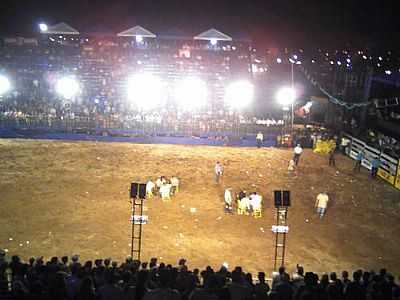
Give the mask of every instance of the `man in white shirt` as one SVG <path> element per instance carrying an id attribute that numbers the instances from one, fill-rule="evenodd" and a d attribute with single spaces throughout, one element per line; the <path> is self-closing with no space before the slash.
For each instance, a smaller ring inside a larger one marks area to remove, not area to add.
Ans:
<path id="1" fill-rule="evenodd" d="M 216 183 L 219 183 L 220 179 L 220 176 L 221 178 L 223 172 L 223 168 L 220 162 L 218 160 L 217 162 L 214 169 L 215 171 L 215 179 Z"/>
<path id="2" fill-rule="evenodd" d="M 318 213 L 321 219 L 322 219 L 326 211 L 328 202 L 329 201 L 329 197 L 326 192 L 324 192 L 319 194 L 318 193 L 317 198 L 315 204 L 315 208 L 317 209 L 317 213 Z"/>
<path id="3" fill-rule="evenodd" d="M 260 148 L 262 146 L 263 140 L 263 136 L 262 132 L 258 132 L 256 136 L 257 147 Z"/>
<path id="4" fill-rule="evenodd" d="M 350 140 L 345 137 L 342 137 L 340 147 L 343 154 L 346 155 L 346 150 L 349 144 L 350 144 Z"/>
<path id="5" fill-rule="evenodd" d="M 224 194 L 225 212 L 232 213 L 232 200 L 233 202 L 232 195 L 232 189 L 230 188 L 226 188 Z"/>
<path id="6" fill-rule="evenodd" d="M 243 198 L 239 201 L 239 205 L 241 210 L 246 212 L 247 215 L 250 210 L 250 201 L 249 197 L 245 197 Z"/>
<path id="7" fill-rule="evenodd" d="M 146 184 L 146 194 L 147 198 L 151 198 L 153 195 L 153 191 L 155 187 L 155 185 L 150 179 Z"/>
<path id="8" fill-rule="evenodd" d="M 258 193 L 253 193 L 250 197 L 250 206 L 252 211 L 261 209 L 261 205 L 262 199 L 261 195 L 257 194 Z"/>
<path id="9" fill-rule="evenodd" d="M 179 191 L 179 186 L 180 182 L 178 177 L 174 176 L 172 176 L 170 182 L 171 180 L 171 186 L 172 184 L 171 190 L 171 194 L 173 195 L 177 192 Z"/>
<path id="10" fill-rule="evenodd" d="M 162 184 L 160 188 L 160 195 L 162 200 L 166 200 L 168 199 L 169 201 L 171 194 L 171 184 L 169 184 L 165 183 L 167 184 Z"/>
<path id="11" fill-rule="evenodd" d="M 298 145 L 294 148 L 294 155 L 293 160 L 294 160 L 296 167 L 298 164 L 300 159 L 301 153 L 302 155 L 303 150 L 300 144 L 296 144 Z"/>
<path id="12" fill-rule="evenodd" d="M 158 192 L 160 192 L 160 189 L 162 185 L 162 181 L 161 177 L 158 177 L 155 183 L 156 187 Z"/>

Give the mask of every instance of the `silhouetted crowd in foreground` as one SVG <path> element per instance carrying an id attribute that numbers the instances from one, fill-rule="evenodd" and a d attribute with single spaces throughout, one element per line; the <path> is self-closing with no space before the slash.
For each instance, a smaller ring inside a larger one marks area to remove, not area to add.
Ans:
<path id="1" fill-rule="evenodd" d="M 28 263 L 23 263 L 18 256 L 11 257 L 10 261 L 6 261 L 4 254 L 0 256 L 0 299 L 65 300 L 121 300 L 209 300 L 275 300 L 295 299 L 304 300 L 314 299 L 339 300 L 358 299 L 373 300 L 383 300 L 400 299 L 400 288 L 395 282 L 395 278 L 383 268 L 378 273 L 359 270 L 355 271 L 350 279 L 348 272 L 343 271 L 340 277 L 335 273 L 325 274 L 321 276 L 311 272 L 304 272 L 303 267 L 297 265 L 297 271 L 291 277 L 282 266 L 275 275 L 270 286 L 266 281 L 265 273 L 259 272 L 256 281 L 250 273 L 245 273 L 241 267 L 236 267 L 230 272 L 224 265 L 216 272 L 209 265 L 203 272 L 198 269 L 189 270 L 184 259 L 179 260 L 178 266 L 167 265 L 163 263 L 158 263 L 155 257 L 149 263 L 136 261 L 128 258 L 124 263 L 120 264 L 110 259 L 80 262 L 78 256 L 73 256 L 70 261 L 68 257 L 59 258 L 55 257 L 46 262 L 41 258 L 31 258 Z"/>

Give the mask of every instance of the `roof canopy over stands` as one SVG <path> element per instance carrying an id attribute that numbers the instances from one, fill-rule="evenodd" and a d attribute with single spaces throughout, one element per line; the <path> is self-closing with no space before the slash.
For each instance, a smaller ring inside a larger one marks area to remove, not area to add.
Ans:
<path id="1" fill-rule="evenodd" d="M 69 25 L 63 22 L 57 24 L 47 27 L 49 28 L 45 31 L 42 31 L 42 33 L 47 34 L 52 34 L 71 35 L 79 35 L 80 33 L 75 29 Z"/>
<path id="2" fill-rule="evenodd" d="M 205 40 L 212 41 L 210 40 L 223 41 L 232 41 L 232 37 L 229 36 L 213 28 L 210 29 L 206 31 L 205 31 L 194 37 L 195 40 Z"/>
<path id="3" fill-rule="evenodd" d="M 148 30 L 144 28 L 141 26 L 135 26 L 131 28 L 121 32 L 117 34 L 117 36 L 122 37 L 133 37 L 140 36 L 146 38 L 156 38 L 156 35 Z"/>

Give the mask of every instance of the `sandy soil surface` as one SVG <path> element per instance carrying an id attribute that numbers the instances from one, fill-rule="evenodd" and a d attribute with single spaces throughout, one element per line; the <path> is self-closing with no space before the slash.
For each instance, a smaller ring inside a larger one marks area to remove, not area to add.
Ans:
<path id="1" fill-rule="evenodd" d="M 270 148 L 261 149 L 200 146 L 149 145 L 122 143 L 70 142 L 50 141 L 11 140 L 2 139 L 0 145 L 0 248 L 8 249 L 10 254 L 18 254 L 26 259 L 30 256 L 58 256 L 79 253 L 84 260 L 108 256 L 120 261 L 130 253 L 130 217 L 129 186 L 132 181 L 144 181 L 162 175 L 169 176 L 176 175 L 182 179 L 181 191 L 167 203 L 155 198 L 145 201 L 145 212 L 149 217 L 149 223 L 144 228 L 142 258 L 158 257 L 163 261 L 174 263 L 181 257 L 187 258 L 190 267 L 203 267 L 209 264 L 217 268 L 225 261 L 231 266 L 241 265 L 251 272 L 273 270 L 274 237 L 270 229 L 275 220 L 272 196 L 275 189 L 289 189 L 292 195 L 292 206 L 287 214 L 290 230 L 287 241 L 287 265 L 290 271 L 299 263 L 315 271 L 340 271 L 344 269 L 385 267 L 393 271 L 400 272 L 400 192 L 380 180 L 370 180 L 365 169 L 359 174 L 352 174 L 353 161 L 341 155 L 337 156 L 337 168 L 329 168 L 326 157 L 306 150 L 301 159 L 297 175 L 291 177 L 287 172 L 287 162 L 292 154 L 291 150 Z M 250 216 L 228 215 L 223 212 L 223 192 L 225 187 L 231 187 L 236 191 L 243 189 L 262 193 L 265 202 L 262 219 L 255 219 Z M 326 217 L 320 221 L 313 209 L 316 196 L 320 191 L 327 191 L 331 199 Z M 213 166 L 218 159 L 226 169 L 220 185 L 213 183 Z"/>

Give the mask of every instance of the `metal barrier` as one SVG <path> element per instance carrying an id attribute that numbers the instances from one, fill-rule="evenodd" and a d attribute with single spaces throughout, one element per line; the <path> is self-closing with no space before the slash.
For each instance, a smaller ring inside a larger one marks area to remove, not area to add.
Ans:
<path id="1" fill-rule="evenodd" d="M 370 146 L 363 141 L 353 137 L 353 136 L 346 134 L 343 135 L 350 140 L 350 144 L 349 149 L 347 153 L 351 158 L 355 159 L 360 151 L 364 150 L 365 156 L 362 162 L 362 166 L 363 166 L 369 170 L 371 169 L 371 164 L 372 160 L 379 157 L 382 163 L 378 170 L 378 176 L 397 188 L 400 189 L 400 160 L 390 156 L 384 153 L 380 150 Z"/>

